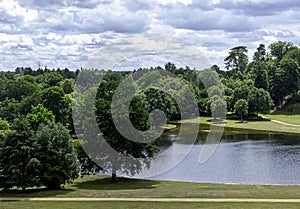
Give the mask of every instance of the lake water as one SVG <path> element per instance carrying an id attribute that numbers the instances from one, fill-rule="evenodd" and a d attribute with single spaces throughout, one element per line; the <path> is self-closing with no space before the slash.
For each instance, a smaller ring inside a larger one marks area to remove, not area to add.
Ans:
<path id="1" fill-rule="evenodd" d="M 264 132 L 250 131 L 239 132 L 235 130 L 228 130 L 223 134 L 221 142 L 211 157 L 205 163 L 199 164 L 199 156 L 203 148 L 203 140 L 207 135 L 207 131 L 204 127 L 199 133 L 197 143 L 192 146 L 184 144 L 177 140 L 177 130 L 175 130 L 165 133 L 160 143 L 161 151 L 158 155 L 158 159 L 154 161 L 151 167 L 150 174 L 143 173 L 140 177 L 148 176 L 148 178 L 153 179 L 181 181 L 213 183 L 238 184 L 259 184 L 263 185 L 268 184 L 300 185 L 300 135 L 278 134 Z M 183 160 L 179 161 L 177 156 L 182 156 Z M 168 151 L 166 155 L 161 154 Z M 152 177 L 151 174 L 156 174 Z M 186 151 L 191 148 L 189 152 Z"/>

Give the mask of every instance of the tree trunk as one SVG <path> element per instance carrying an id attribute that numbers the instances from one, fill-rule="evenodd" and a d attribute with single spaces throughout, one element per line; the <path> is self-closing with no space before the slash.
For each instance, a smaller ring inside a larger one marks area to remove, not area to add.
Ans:
<path id="1" fill-rule="evenodd" d="M 110 183 L 113 183 L 117 181 L 116 168 L 114 164 L 112 167 L 112 174 Z"/>
<path id="2" fill-rule="evenodd" d="M 111 179 L 110 183 L 113 183 L 117 181 L 117 178 L 116 173 L 112 173 Z"/>
<path id="3" fill-rule="evenodd" d="M 243 114 L 241 114 L 241 123 L 243 123 Z"/>

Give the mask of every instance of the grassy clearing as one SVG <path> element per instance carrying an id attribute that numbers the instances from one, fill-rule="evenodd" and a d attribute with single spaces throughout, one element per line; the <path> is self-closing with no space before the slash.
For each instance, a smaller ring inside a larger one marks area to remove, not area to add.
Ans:
<path id="1" fill-rule="evenodd" d="M 287 123 L 298 125 L 300 126 L 300 113 L 298 114 L 282 112 L 276 112 L 266 115 L 261 115 L 272 120 L 276 120 L 281 121 Z"/>
<path id="2" fill-rule="evenodd" d="M 97 208 L 114 209 L 116 208 L 121 209 L 135 208 L 140 209 L 148 208 L 146 209 L 175 209 L 179 208 L 186 209 L 200 208 L 209 209 L 230 209 L 234 208 L 245 209 L 255 209 L 259 208 L 272 209 L 280 209 L 284 208 L 291 209 L 298 209 L 300 205 L 291 203 L 287 204 L 279 203 L 273 204 L 275 203 L 166 203 L 144 202 L 0 202 L 0 208 L 7 209 L 20 209 L 18 208 L 27 209 L 33 209 L 37 208 L 42 209 L 74 209 L 78 208 L 83 209 L 93 209 Z"/>
<path id="3" fill-rule="evenodd" d="M 151 197 L 157 198 L 161 197 L 178 198 L 248 198 L 300 199 L 300 186 L 269 186 L 247 185 L 233 185 L 211 184 L 189 183 L 165 181 L 144 180 L 130 179 L 122 179 L 113 185 L 109 183 L 110 178 L 103 175 L 93 175 L 78 179 L 72 184 L 67 184 L 63 190 L 56 190 L 52 191 L 42 190 L 29 190 L 24 193 L 15 190 L 8 192 L 0 191 L 0 197 L 92 197 L 140 197 L 144 198 Z M 251 208 L 299 208 L 300 204 L 292 203 L 218 203 L 173 203 L 151 202 L 123 202 L 119 201 L 113 202 L 58 202 L 20 201 L 1 201 L 0 208 L 11 209 L 18 209 L 16 208 L 29 209 L 35 208 L 44 209 L 54 209 L 58 208 L 62 209 L 91 208 L 153 208 L 157 209 L 164 208 L 213 208 Z"/>
<path id="4" fill-rule="evenodd" d="M 258 198 L 291 199 L 300 199 L 300 186 L 268 186 L 246 185 L 233 185 L 211 184 L 190 183 L 184 182 L 161 181 L 129 179 L 122 179 L 113 185 L 109 183 L 110 178 L 102 175 L 93 175 L 82 178 L 76 180 L 73 184 L 69 184 L 65 186 L 65 189 L 53 191 L 39 190 L 29 190 L 25 193 L 20 193 L 20 191 L 0 192 L 0 197 L 96 197 L 94 198 L 103 197 L 124 197 L 131 198 L 135 197 L 146 198 L 207 198 Z"/>
<path id="5" fill-rule="evenodd" d="M 274 132 L 289 133 L 295 133 L 299 134 L 300 132 L 300 127 L 297 127 L 286 124 L 282 124 L 272 121 L 245 121 L 242 123 L 238 120 L 226 120 L 225 123 L 225 128 L 245 129 L 250 130 L 257 130 Z M 300 125 L 300 115 L 274 114 L 270 114 L 266 115 L 261 115 L 272 120 L 276 120 L 297 125 Z M 193 119 L 186 120 L 182 120 L 183 123 L 198 123 L 210 125 L 211 124 L 210 119 L 211 121 L 211 117 L 207 117 L 201 116 L 201 117 Z M 213 124 L 216 125 L 221 125 L 219 124 Z"/>

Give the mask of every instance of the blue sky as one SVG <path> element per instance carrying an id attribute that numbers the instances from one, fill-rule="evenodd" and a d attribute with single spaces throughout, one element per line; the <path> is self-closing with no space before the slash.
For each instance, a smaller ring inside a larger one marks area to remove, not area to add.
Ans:
<path id="1" fill-rule="evenodd" d="M 298 0 L 197 0 L 107 0 L 0 0 L 0 51 L 1 55 L 0 70 L 13 70 L 19 66 L 29 66 L 36 70 L 39 63 L 50 68 L 65 68 L 76 69 L 85 66 L 88 61 L 104 47 L 111 44 L 130 36 L 153 33 L 164 34 L 178 38 L 191 45 L 198 48 L 211 64 L 216 64 L 223 68 L 223 60 L 226 56 L 230 48 L 239 45 L 246 45 L 249 50 L 249 57 L 252 58 L 253 51 L 257 48 L 260 43 L 267 45 L 278 40 L 289 41 L 299 46 L 300 30 L 300 4 Z M 134 69 L 140 58 L 137 59 L 130 59 L 127 64 Z M 154 66 L 161 65 L 164 59 L 153 58 L 152 62 Z M 129 44 L 126 49 L 131 50 Z"/>

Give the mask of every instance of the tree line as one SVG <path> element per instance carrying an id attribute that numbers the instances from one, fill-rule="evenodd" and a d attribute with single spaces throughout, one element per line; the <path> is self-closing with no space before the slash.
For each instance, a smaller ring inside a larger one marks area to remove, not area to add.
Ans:
<path id="1" fill-rule="evenodd" d="M 154 67 L 142 69 L 137 69 L 132 72 L 119 72 L 99 70 L 86 70 L 70 71 L 66 69 L 49 70 L 45 69 L 18 68 L 15 72 L 0 72 L 0 187 L 7 189 L 16 186 L 23 189 L 35 186 L 45 186 L 51 189 L 56 188 L 80 175 L 84 175 L 101 171 L 112 173 L 112 181 L 116 181 L 116 175 L 123 173 L 130 175 L 140 172 L 143 167 L 150 167 L 151 159 L 159 149 L 159 139 L 149 142 L 140 143 L 128 140 L 115 128 L 113 115 L 117 115 L 117 120 L 126 122 L 126 115 L 122 113 L 123 103 L 127 99 L 128 90 L 135 92 L 132 101 L 126 101 L 130 104 L 128 111 L 130 121 L 136 130 L 147 131 L 152 125 L 151 120 L 155 120 L 155 110 L 159 109 L 165 113 L 166 121 L 177 120 L 183 117 L 192 117 L 196 116 L 191 110 L 195 107 L 187 93 L 191 92 L 199 113 L 203 115 L 213 115 L 214 119 L 234 118 L 237 116 L 242 118 L 255 116 L 259 113 L 268 113 L 271 109 L 284 108 L 286 104 L 300 102 L 299 87 L 300 48 L 290 43 L 280 41 L 267 46 L 260 44 L 250 61 L 247 46 L 238 46 L 231 49 L 224 60 L 227 70 L 222 70 L 216 65 L 204 70 L 191 69 L 187 66 L 178 68 L 173 63 L 168 63 L 163 67 Z M 81 136 L 76 135 L 75 127 L 88 126 L 90 118 L 85 108 L 91 106 L 95 109 L 96 121 L 103 138 L 88 132 Z M 108 157 L 109 153 L 96 151 L 86 152 L 85 147 L 93 146 L 93 142 L 86 139 L 86 137 L 96 139 L 98 144 L 103 145 L 104 141 L 120 154 L 137 160 L 128 162 L 117 156 Z M 95 73 L 99 74 L 102 80 L 100 84 L 94 81 L 98 85 L 83 84 L 74 91 L 74 87 L 79 75 L 84 76 L 90 80 L 96 79 Z M 112 105 L 114 94 L 125 79 L 130 80 L 119 93 L 124 96 Z M 81 105 L 82 110 L 78 114 L 79 121 L 73 121 L 72 114 L 72 106 Z M 157 121 L 157 126 L 165 125 Z M 95 98 L 90 99 L 95 91 Z"/>

